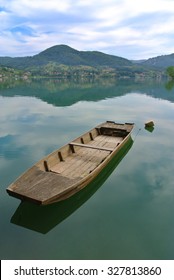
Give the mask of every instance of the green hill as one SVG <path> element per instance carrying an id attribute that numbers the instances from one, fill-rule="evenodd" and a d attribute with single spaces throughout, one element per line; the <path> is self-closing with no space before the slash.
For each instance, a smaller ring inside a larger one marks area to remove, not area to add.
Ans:
<path id="1" fill-rule="evenodd" d="M 47 65 L 48 63 L 52 62 L 65 65 L 72 66 L 84 65 L 93 67 L 104 66 L 115 68 L 128 66 L 132 66 L 132 62 L 124 58 L 116 56 L 105 54 L 101 52 L 93 51 L 79 51 L 65 45 L 58 45 L 47 49 L 40 53 L 36 55 L 29 57 L 17 57 L 13 58 L 9 57 L 0 57 L 0 65 L 20 69 L 25 69 L 30 67 L 41 66 Z"/>
<path id="2" fill-rule="evenodd" d="M 87 78 L 116 77 L 117 79 L 124 78 L 153 78 L 158 78 L 166 75 L 165 72 L 166 67 L 174 65 L 174 54 L 153 58 L 147 60 L 131 61 L 122 57 L 107 54 L 97 51 L 79 51 L 66 45 L 56 45 L 45 50 L 33 56 L 19 57 L 0 57 L 0 67 L 1 69 L 6 67 L 13 68 L 14 75 L 10 75 L 15 77 L 15 71 L 29 72 L 32 77 L 45 77 L 66 78 Z M 4 73 L 0 70 L 1 77 L 8 77 Z M 21 76 L 25 74 L 21 72 Z"/>
<path id="3" fill-rule="evenodd" d="M 151 58 L 147 60 L 140 64 L 146 66 L 153 68 L 164 69 L 168 67 L 169 66 L 173 66 L 174 64 L 174 52 L 173 54 L 167 55 L 158 56 L 153 58 Z"/>

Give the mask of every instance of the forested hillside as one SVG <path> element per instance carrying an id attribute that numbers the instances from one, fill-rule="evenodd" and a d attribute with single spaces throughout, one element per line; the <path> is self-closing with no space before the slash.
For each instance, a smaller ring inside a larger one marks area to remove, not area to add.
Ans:
<path id="1" fill-rule="evenodd" d="M 78 51 L 66 45 L 58 45 L 49 48 L 34 56 L 20 57 L 0 57 L 0 72 L 1 78 L 5 76 L 26 77 L 38 76 L 43 77 L 61 77 L 66 78 L 75 77 L 106 77 L 110 76 L 118 78 L 128 78 L 137 77 L 144 78 L 142 77 L 158 78 L 165 75 L 165 70 L 167 66 L 174 65 L 174 54 L 152 58 L 147 60 L 133 61 L 117 56 L 111 55 L 96 51 Z"/>

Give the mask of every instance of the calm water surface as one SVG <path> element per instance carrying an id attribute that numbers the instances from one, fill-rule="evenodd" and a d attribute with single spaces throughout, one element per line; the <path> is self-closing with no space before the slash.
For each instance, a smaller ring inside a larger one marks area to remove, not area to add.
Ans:
<path id="1" fill-rule="evenodd" d="M 0 90 L 0 224 L 0 255 L 1 259 L 174 259 L 174 188 L 173 184 L 174 178 L 174 89 L 167 91 L 164 84 L 152 83 L 111 82 L 106 80 L 98 83 L 71 83 L 47 80 L 28 84 L 8 85 L 1 85 Z M 106 120 L 112 120 L 120 122 L 134 122 L 136 126 L 132 134 L 133 145 L 110 164 L 112 170 L 107 170 L 87 189 L 68 201 L 59 203 L 43 208 L 24 203 L 7 195 L 5 188 L 23 172 L 42 157 L 96 125 Z M 144 129 L 144 122 L 150 119 L 154 120 L 155 124 L 154 130 L 150 132 Z"/>

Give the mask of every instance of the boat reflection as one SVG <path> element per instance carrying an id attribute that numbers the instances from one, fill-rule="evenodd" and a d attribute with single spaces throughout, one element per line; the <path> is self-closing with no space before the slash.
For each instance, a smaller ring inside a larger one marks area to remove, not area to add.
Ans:
<path id="1" fill-rule="evenodd" d="M 27 202 L 21 202 L 11 219 L 11 223 L 24 227 L 31 230 L 45 234 L 68 217 L 83 204 L 100 188 L 116 167 L 129 151 L 133 144 L 132 137 L 122 148 L 105 168 L 101 172 L 90 184 L 80 191 L 71 197 L 69 199 L 52 204 L 45 206 L 41 206 L 37 205 Z"/>
<path id="2" fill-rule="evenodd" d="M 151 127 L 145 127 L 145 130 L 151 133 L 154 131 L 154 127 L 153 126 Z"/>

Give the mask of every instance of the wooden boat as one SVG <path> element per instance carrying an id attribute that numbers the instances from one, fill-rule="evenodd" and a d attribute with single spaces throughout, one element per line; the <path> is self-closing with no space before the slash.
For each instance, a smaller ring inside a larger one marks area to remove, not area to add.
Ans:
<path id="1" fill-rule="evenodd" d="M 67 199 L 68 198 L 89 184 L 111 160 L 121 148 L 129 140 L 131 136 L 130 134 L 133 128 L 134 124 L 130 123 L 121 124 L 111 121 L 107 121 L 99 125 L 57 150 L 42 159 L 29 169 L 7 188 L 8 194 L 17 198 L 35 203 L 44 205 Z"/>
<path id="2" fill-rule="evenodd" d="M 89 199 L 93 196 L 104 183 L 111 174 L 130 150 L 133 144 L 132 138 L 130 138 L 126 143 L 116 154 L 112 159 L 102 170 L 95 178 L 95 179 L 90 182 L 87 187 L 84 188 L 72 196 L 65 200 L 47 205 L 41 206 L 37 204 L 31 203 L 27 201 L 22 201 L 11 218 L 10 222 L 16 225 L 38 232 L 44 234 L 48 233 L 51 230 L 67 218 L 85 203 Z M 112 192 L 110 195 L 112 196 Z"/>

